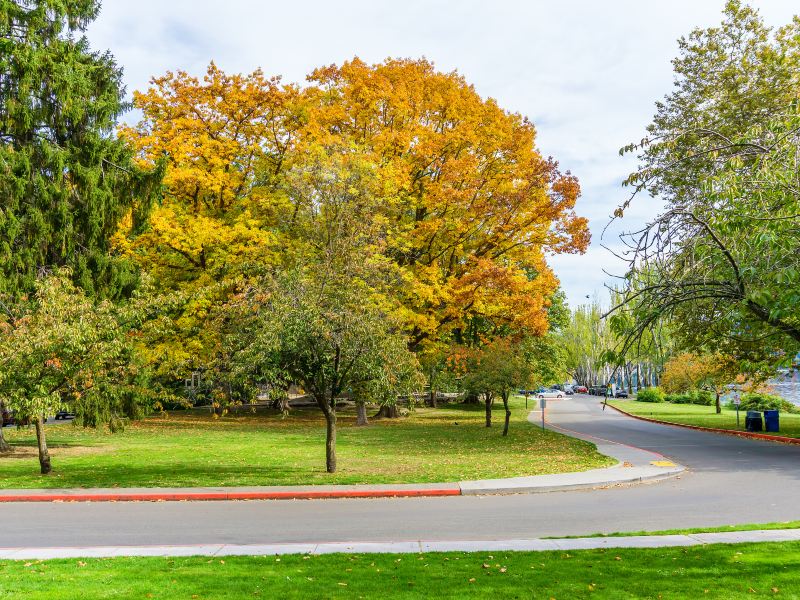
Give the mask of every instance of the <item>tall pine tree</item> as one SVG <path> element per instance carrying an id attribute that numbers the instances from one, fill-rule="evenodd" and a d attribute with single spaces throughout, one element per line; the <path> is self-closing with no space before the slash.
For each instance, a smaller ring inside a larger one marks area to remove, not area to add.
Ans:
<path id="1" fill-rule="evenodd" d="M 125 296 L 137 283 L 136 271 L 120 259 L 109 256 L 109 239 L 128 210 L 145 211 L 160 187 L 160 172 L 142 172 L 132 161 L 133 155 L 126 143 L 114 134 L 117 119 L 126 109 L 122 73 L 110 53 L 92 52 L 83 32 L 99 12 L 98 0 L 0 0 L 0 294 L 18 296 L 29 292 L 41 270 L 69 265 L 79 285 L 89 294 L 110 297 Z"/>

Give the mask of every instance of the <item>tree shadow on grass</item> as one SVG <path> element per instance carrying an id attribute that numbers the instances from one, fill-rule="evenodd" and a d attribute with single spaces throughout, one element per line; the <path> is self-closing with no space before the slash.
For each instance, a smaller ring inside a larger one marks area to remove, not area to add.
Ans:
<path id="1" fill-rule="evenodd" d="M 324 460 L 320 460 L 320 469 L 315 473 L 306 468 L 295 468 L 289 465 L 269 466 L 252 465 L 246 468 L 247 477 L 243 479 L 243 468 L 236 465 L 199 465 L 173 464 L 127 467 L 120 465 L 84 465 L 64 463 L 54 459 L 52 473 L 41 477 L 34 459 L 29 472 L 17 472 L 15 477 L 8 477 L 8 482 L 18 478 L 20 487 L 32 487 L 49 489 L 68 488 L 202 487 L 262 486 L 285 485 L 287 481 L 304 476 L 314 475 L 325 476 Z"/>

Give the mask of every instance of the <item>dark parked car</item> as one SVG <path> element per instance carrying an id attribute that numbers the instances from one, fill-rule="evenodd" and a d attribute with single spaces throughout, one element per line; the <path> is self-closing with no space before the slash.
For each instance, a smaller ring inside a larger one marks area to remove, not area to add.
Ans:
<path id="1" fill-rule="evenodd" d="M 71 419 L 75 418 L 76 415 L 74 413 L 64 410 L 59 410 L 55 415 L 55 419 L 58 420 L 62 420 Z"/>

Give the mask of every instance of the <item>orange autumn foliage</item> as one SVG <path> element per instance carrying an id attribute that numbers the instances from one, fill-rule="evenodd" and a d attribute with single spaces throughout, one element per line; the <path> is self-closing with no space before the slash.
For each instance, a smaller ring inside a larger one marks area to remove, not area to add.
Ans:
<path id="1" fill-rule="evenodd" d="M 576 179 L 568 173 L 562 175 L 554 161 L 542 157 L 535 148 L 535 128 L 525 117 L 502 110 L 493 99 L 484 100 L 458 73 L 440 73 L 426 60 L 390 60 L 370 66 L 357 59 L 342 65 L 318 69 L 308 78 L 313 85 L 305 91 L 310 113 L 300 143 L 321 144 L 333 149 L 354 147 L 368 155 L 385 176 L 388 253 L 395 261 L 402 283 L 394 290 L 415 344 L 464 323 L 469 318 L 476 315 L 500 323 L 509 323 L 541 335 L 547 328 L 546 307 L 558 283 L 545 260 L 545 252 L 582 252 L 590 241 L 586 220 L 575 215 L 573 209 L 580 190 Z"/>
<path id="2" fill-rule="evenodd" d="M 351 164 L 373 175 L 353 179 L 370 182 L 369 193 L 340 195 L 359 199 L 358 217 L 372 241 L 366 262 L 380 264 L 382 275 L 374 291 L 407 326 L 411 347 L 419 347 L 476 318 L 542 335 L 547 330 L 547 306 L 559 282 L 545 260 L 548 253 L 583 252 L 590 242 L 586 219 L 576 216 L 574 207 L 581 190 L 576 178 L 537 151 L 535 127 L 523 116 L 502 110 L 493 99 L 484 99 L 457 73 L 440 73 L 426 60 L 390 59 L 374 66 L 355 60 L 314 70 L 304 88 L 284 85 L 261 74 L 227 76 L 212 64 L 202 82 L 182 72 L 153 80 L 153 88 L 134 97 L 145 117 L 138 126 L 122 132 L 138 146 L 143 160 L 150 161 L 167 152 L 166 199 L 153 213 L 151 231 L 133 238 L 122 236 L 119 247 L 176 279 L 197 279 L 212 254 L 227 270 L 264 263 L 285 265 L 313 259 L 314 234 L 325 229 L 324 220 L 342 212 L 319 210 L 326 180 L 348 181 L 341 171 Z M 330 160 L 338 155 L 359 160 Z M 319 170 L 334 169 L 332 176 Z"/>

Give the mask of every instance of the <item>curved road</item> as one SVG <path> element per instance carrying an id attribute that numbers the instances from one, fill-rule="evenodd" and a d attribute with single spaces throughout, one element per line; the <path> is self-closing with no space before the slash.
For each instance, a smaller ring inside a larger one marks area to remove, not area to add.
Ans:
<path id="1" fill-rule="evenodd" d="M 0 545 L 7 548 L 122 545 L 255 544 L 299 542 L 516 539 L 620 531 L 647 530 L 779 521 L 800 519 L 800 446 L 789 446 L 648 423 L 626 417 L 611 409 L 602 412 L 598 398 L 578 396 L 548 403 L 548 418 L 556 425 L 586 434 L 657 451 L 688 467 L 687 471 L 677 478 L 658 483 L 608 489 L 505 496 L 474 496 L 470 497 L 226 502 L 100 503 L 11 503 L 0 506 Z"/>

